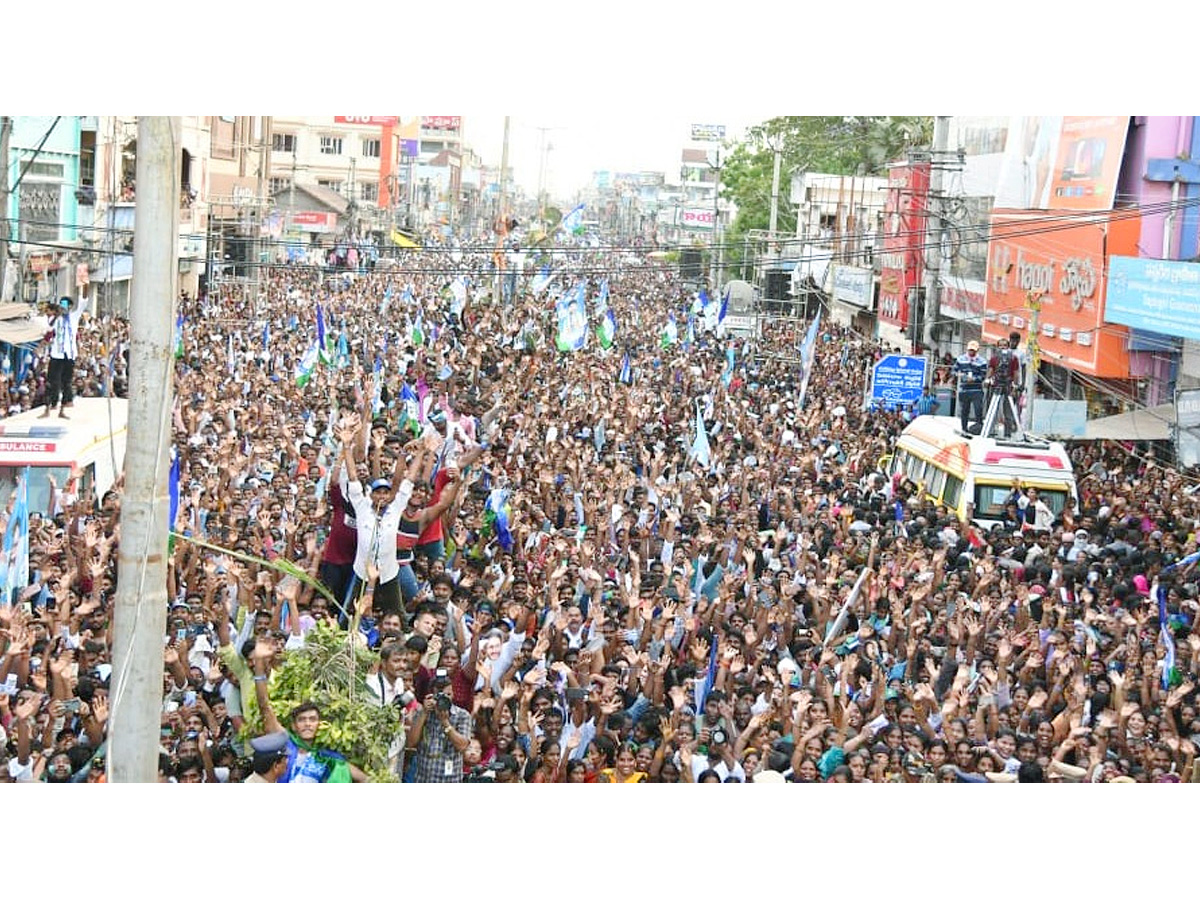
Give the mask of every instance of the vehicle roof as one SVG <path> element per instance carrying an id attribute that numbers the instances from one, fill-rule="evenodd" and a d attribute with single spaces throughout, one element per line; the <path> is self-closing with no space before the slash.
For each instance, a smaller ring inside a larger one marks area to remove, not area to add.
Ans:
<path id="1" fill-rule="evenodd" d="M 1018 441 L 979 436 L 966 437 L 960 432 L 960 420 L 951 416 L 919 416 L 907 425 L 897 442 L 898 446 L 920 442 L 936 453 L 940 451 L 951 458 L 956 457 L 960 463 L 968 463 L 972 466 L 990 465 L 1040 469 L 1050 474 L 1073 477 L 1073 466 L 1062 443 L 1050 441 Z"/>
<path id="2" fill-rule="evenodd" d="M 47 465 L 65 464 L 79 457 L 91 447 L 127 429 L 128 401 L 120 398 L 76 398 L 66 420 L 54 415 L 48 418 L 40 418 L 44 406 L 0 420 L 0 465 L 24 465 L 42 462 Z"/>

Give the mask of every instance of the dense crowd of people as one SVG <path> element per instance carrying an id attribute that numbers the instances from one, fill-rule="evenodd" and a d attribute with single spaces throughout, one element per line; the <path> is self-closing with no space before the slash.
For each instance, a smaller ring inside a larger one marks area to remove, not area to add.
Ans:
<path id="1" fill-rule="evenodd" d="M 414 252 L 388 272 L 330 272 L 302 265 L 271 268 L 263 298 L 230 284 L 184 302 L 172 433 L 181 468 L 164 658 L 160 778 L 180 782 L 338 782 L 388 777 L 407 782 L 869 782 L 1190 781 L 1200 736 L 1198 594 L 1190 564 L 1172 568 L 1195 549 L 1200 506 L 1184 475 L 1120 444 L 1074 447 L 1080 499 L 1049 520 L 1016 491 L 1009 520 L 989 531 L 963 523 L 878 466 L 914 410 L 863 409 L 864 373 L 886 348 L 823 320 L 810 372 L 801 371 L 798 347 L 806 322 L 771 321 L 755 339 L 724 334 L 665 266 L 619 266 L 601 252 L 555 254 L 550 279 L 524 278 L 504 303 L 491 301 L 490 253 Z M 101 498 L 65 485 L 30 526 L 31 586 L 1 608 L 0 780 L 61 782 L 104 779 L 120 485 Z M 385 774 L 331 747 L 331 709 L 284 693 L 287 664 L 332 630 L 345 635 L 371 662 L 351 672 L 353 703 L 393 708 Z M 84 318 L 74 379 L 77 396 L 121 389 L 127 326 Z M 557 349 L 554 297 L 586 277 L 592 328 L 604 302 L 617 325 L 613 348 Z M 0 374 L 12 411 L 45 404 L 45 358 L 22 380 Z M 328 339 L 324 360 L 304 374 L 318 303 Z M 1169 659 L 1153 588 L 1162 585 L 1174 648 Z M 679 324 L 674 341 L 662 336 L 671 314 Z"/>

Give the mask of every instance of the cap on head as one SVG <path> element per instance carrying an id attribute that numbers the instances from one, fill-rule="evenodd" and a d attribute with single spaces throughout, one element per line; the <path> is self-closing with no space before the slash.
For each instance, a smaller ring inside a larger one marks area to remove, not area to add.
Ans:
<path id="1" fill-rule="evenodd" d="M 391 486 L 389 481 L 384 478 L 378 478 L 371 482 L 370 487 L 372 491 L 381 489 L 388 490 Z"/>
<path id="2" fill-rule="evenodd" d="M 968 342 L 966 349 L 969 351 L 978 351 L 979 345 L 977 341 L 971 340 L 973 341 Z"/>

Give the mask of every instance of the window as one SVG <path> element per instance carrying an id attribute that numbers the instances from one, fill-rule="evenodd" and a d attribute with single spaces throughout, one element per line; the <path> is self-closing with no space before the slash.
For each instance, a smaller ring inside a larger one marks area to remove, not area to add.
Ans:
<path id="1" fill-rule="evenodd" d="M 962 480 L 952 475 L 947 475 L 942 498 L 944 503 L 949 507 L 953 509 L 957 509 L 961 495 L 962 488 L 963 484 Z"/>
<path id="2" fill-rule="evenodd" d="M 269 190 L 272 196 L 288 189 L 291 184 L 290 178 L 280 177 L 273 177 L 269 179 Z"/>
<path id="3" fill-rule="evenodd" d="M 926 492 L 930 495 L 936 498 L 941 498 L 942 489 L 946 481 L 946 472 L 931 465 L 928 469 L 928 483 L 926 487 Z"/>
<path id="4" fill-rule="evenodd" d="M 381 155 L 381 139 L 363 139 L 362 144 L 362 157 L 379 158 Z"/>
<path id="5" fill-rule="evenodd" d="M 322 187 L 338 193 L 342 193 L 343 182 L 341 181 L 318 179 L 317 183 L 319 187 Z"/>
<path id="6" fill-rule="evenodd" d="M 367 182 L 361 185 L 361 200 L 368 202 L 377 202 L 379 197 L 379 188 L 378 183 Z"/>
<path id="7" fill-rule="evenodd" d="M 296 135 L 292 134 L 275 133 L 272 137 L 272 149 L 274 152 L 295 153 L 297 148 L 297 140 Z"/>
<path id="8" fill-rule="evenodd" d="M 329 136 L 321 136 L 320 141 L 320 153 L 328 155 L 342 155 L 342 138 Z"/>
<path id="9" fill-rule="evenodd" d="M 1002 519 L 1004 512 L 1006 499 L 1011 492 L 1011 486 L 1003 485 L 986 485 L 982 484 L 976 486 L 975 497 L 975 517 L 983 519 Z"/>
<path id="10" fill-rule="evenodd" d="M 84 188 L 95 188 L 96 131 L 81 131 L 80 140 L 79 175 L 79 187 Z"/>
<path id="11" fill-rule="evenodd" d="M 34 161 L 23 165 L 22 169 L 23 175 L 39 177 L 59 179 L 63 178 L 64 172 L 64 165 L 60 163 Z"/>

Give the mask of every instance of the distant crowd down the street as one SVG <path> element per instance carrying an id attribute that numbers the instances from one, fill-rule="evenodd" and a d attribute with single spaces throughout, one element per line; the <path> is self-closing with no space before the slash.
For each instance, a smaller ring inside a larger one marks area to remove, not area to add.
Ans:
<path id="1" fill-rule="evenodd" d="M 1072 445 L 1079 497 L 1056 512 L 1014 485 L 999 526 L 985 530 L 931 501 L 918 483 L 879 467 L 916 409 L 864 409 L 865 373 L 889 348 L 824 319 L 812 322 L 772 318 L 756 337 L 727 334 L 718 296 L 701 295 L 666 269 L 566 252 L 530 277 L 494 279 L 490 248 L 408 253 L 400 270 L 280 265 L 265 269 L 260 297 L 233 280 L 179 303 L 172 436 L 177 504 L 168 575 L 170 609 L 163 644 L 160 780 L 183 782 L 1114 782 L 1190 782 L 1200 740 L 1196 560 L 1200 505 L 1189 478 L 1130 445 Z M 47 509 L 30 510 L 29 584 L 0 606 L 0 780 L 104 781 L 121 483 L 100 497 L 86 483 L 53 484 Z M 73 395 L 125 393 L 128 322 L 81 317 Z M 0 372 L 10 414 L 46 404 L 50 341 L 19 371 Z"/>

